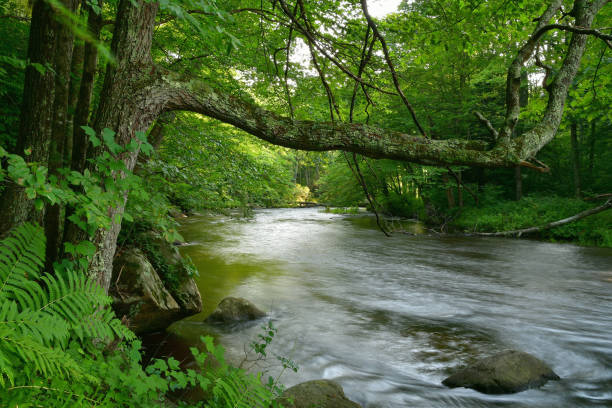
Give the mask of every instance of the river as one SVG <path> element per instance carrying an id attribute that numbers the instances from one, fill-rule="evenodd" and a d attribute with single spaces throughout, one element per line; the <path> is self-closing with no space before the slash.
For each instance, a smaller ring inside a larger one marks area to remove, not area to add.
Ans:
<path id="1" fill-rule="evenodd" d="M 204 301 L 204 312 L 174 324 L 170 330 L 186 342 L 196 342 L 201 334 L 213 334 L 226 348 L 231 359 L 239 362 L 247 345 L 258 336 L 262 322 L 226 329 L 213 328 L 201 322 L 224 296 L 243 296 L 268 312 L 278 332 L 273 341 L 271 352 L 294 360 L 300 367 L 297 373 L 285 372 L 280 380 L 288 386 L 307 380 L 323 378 L 339 381 L 349 398 L 367 407 L 612 407 L 612 250 L 524 240 L 397 234 L 388 239 L 376 229 L 371 215 L 339 215 L 322 212 L 320 208 L 258 210 L 250 221 L 221 216 L 192 216 L 184 222 L 181 232 L 189 243 L 180 250 L 191 257 L 200 271 L 198 282 Z M 563 379 L 540 388 L 510 395 L 492 396 L 465 389 L 448 389 L 440 384 L 445 377 L 463 365 L 507 348 L 530 352 L 548 363 Z M 278 366 L 272 356 L 262 368 L 276 376 Z"/>

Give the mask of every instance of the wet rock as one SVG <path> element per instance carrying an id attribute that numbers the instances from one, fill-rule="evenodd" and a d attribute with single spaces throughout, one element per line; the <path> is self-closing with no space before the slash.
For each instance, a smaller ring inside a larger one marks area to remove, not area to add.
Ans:
<path id="1" fill-rule="evenodd" d="M 360 405 L 346 398 L 343 390 L 341 386 L 335 382 L 330 380 L 314 380 L 301 383 L 287 389 L 279 400 L 285 408 L 310 408 L 314 407 L 321 408 L 361 408 Z"/>
<path id="2" fill-rule="evenodd" d="M 172 284 L 165 282 L 165 286 L 180 306 L 183 316 L 190 316 L 201 312 L 202 308 L 202 301 L 200 293 L 194 280 L 190 275 L 191 274 L 177 247 L 171 243 L 167 242 L 162 235 L 154 231 L 146 231 L 140 236 L 139 240 L 148 242 L 159 254 L 168 267 L 175 280 Z"/>
<path id="3" fill-rule="evenodd" d="M 141 250 L 135 248 L 131 248 L 124 251 L 114 259 L 113 272 L 109 292 L 113 299 L 113 308 L 118 317 L 127 316 L 129 320 L 129 326 L 137 334 L 162 330 L 181 317 L 181 307 L 167 290 L 155 270 Z"/>
<path id="4" fill-rule="evenodd" d="M 445 379 L 442 383 L 451 388 L 460 387 L 471 388 L 480 392 L 490 394 L 499 394 L 514 393 L 541 386 L 550 380 L 560 380 L 559 376 L 542 361 L 527 353 L 514 350 L 507 350 L 487 358 L 483 359 Z"/>
<path id="5" fill-rule="evenodd" d="M 229 323 L 249 321 L 258 319 L 266 316 L 266 313 L 259 309 L 252 303 L 244 298 L 226 297 L 219 304 L 215 310 L 206 320 L 207 322 L 214 323 Z"/>

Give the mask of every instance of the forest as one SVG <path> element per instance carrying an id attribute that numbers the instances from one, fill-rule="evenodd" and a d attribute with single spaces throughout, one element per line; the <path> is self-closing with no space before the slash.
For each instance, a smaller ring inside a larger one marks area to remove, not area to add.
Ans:
<path id="1" fill-rule="evenodd" d="M 189 352 L 198 369 L 171 358 L 146 359 L 133 308 L 120 309 L 118 263 L 131 249 L 141 252 L 182 309 L 162 326 L 209 309 L 207 298 L 195 288 L 194 307 L 182 303 L 181 288 L 208 273 L 184 243 L 190 220 L 203 215 L 251 221 L 269 209 L 319 206 L 319 213 L 340 218 L 367 214 L 381 243 L 413 236 L 413 222 L 432 239 L 464 239 L 479 246 L 483 236 L 522 238 L 538 244 L 608 252 L 612 245 L 612 9 L 608 0 L 400 0 L 258 0 L 0 0 L 0 230 L 0 405 L 116 407 L 188 406 L 216 407 L 295 406 L 283 399 L 282 380 L 236 366 L 216 340 L 206 337 Z M 269 325 L 250 347 L 263 360 L 276 330 Z M 296 363 L 285 357 L 278 359 L 284 371 L 297 371 Z M 609 275 L 598 282 L 609 287 Z M 199 398 L 187 398 L 197 388 Z"/>

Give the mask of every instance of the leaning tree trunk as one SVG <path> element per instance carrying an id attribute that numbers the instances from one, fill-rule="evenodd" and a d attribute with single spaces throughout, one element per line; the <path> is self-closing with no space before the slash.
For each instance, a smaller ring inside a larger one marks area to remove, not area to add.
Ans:
<path id="1" fill-rule="evenodd" d="M 121 0 L 116 19 L 112 47 L 117 63 L 108 67 L 94 125 L 94 129 L 98 132 L 105 128 L 115 131 L 117 143 L 124 145 L 130 142 L 138 131 L 146 131 L 162 111 L 164 102 L 163 98 L 155 92 L 154 85 L 157 77 L 151 58 L 151 49 L 153 30 L 158 3 L 141 0 L 134 4 L 129 0 Z M 112 226 L 107 230 L 99 229 L 92 240 L 98 249 L 90 267 L 90 275 L 107 291 L 109 287 L 114 253 L 127 197 L 127 192 L 121 202 L 108 210 Z M 122 157 L 127 169 L 131 171 L 134 167 L 138 153 L 124 153 Z M 114 177 L 122 177 L 118 172 Z M 94 156 L 100 151 L 93 151 Z"/>
<path id="2" fill-rule="evenodd" d="M 45 69 L 40 73 L 34 65 L 45 67 L 53 67 L 54 61 L 57 31 L 55 16 L 50 6 L 43 0 L 36 0 L 33 5 L 28 48 L 28 59 L 31 63 L 27 65 L 25 74 L 24 93 L 21 109 L 19 130 L 16 150 L 16 154 L 24 154 L 24 150 L 32 152 L 25 157 L 28 162 L 36 162 L 46 165 L 48 158 L 48 151 L 52 125 L 52 115 L 54 99 L 54 75 L 52 69 Z M 41 221 L 41 214 L 36 212 L 32 200 L 28 199 L 23 188 L 13 183 L 8 183 L 0 198 L 0 235 L 4 234 L 14 227 L 28 220 Z"/>

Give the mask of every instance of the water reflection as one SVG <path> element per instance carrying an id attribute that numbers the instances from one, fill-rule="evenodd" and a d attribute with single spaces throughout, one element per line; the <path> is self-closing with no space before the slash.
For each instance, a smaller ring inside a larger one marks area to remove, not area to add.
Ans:
<path id="1" fill-rule="evenodd" d="M 612 405 L 612 282 L 612 250 L 526 241 L 397 234 L 387 239 L 378 231 L 372 217 L 329 214 L 313 209 L 259 210 L 251 222 L 214 216 L 190 217 L 181 232 L 193 244 L 180 249 L 190 255 L 200 270 L 199 286 L 204 298 L 204 313 L 172 326 L 172 332 L 194 341 L 203 333 L 213 333 L 237 362 L 244 356 L 244 347 L 258 334 L 259 325 L 223 330 L 209 327 L 201 322 L 222 298 L 229 295 L 246 297 L 269 312 L 280 333 L 273 343 L 274 352 L 293 359 L 301 366 L 300 372 L 283 377 L 287 385 L 314 378 L 333 378 L 342 383 L 348 396 L 367 407 L 588 407 Z M 511 396 L 488 396 L 464 389 L 447 390 L 439 383 L 453 368 L 503 348 L 515 348 L 535 354 L 553 367 L 564 380 Z"/>

